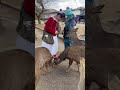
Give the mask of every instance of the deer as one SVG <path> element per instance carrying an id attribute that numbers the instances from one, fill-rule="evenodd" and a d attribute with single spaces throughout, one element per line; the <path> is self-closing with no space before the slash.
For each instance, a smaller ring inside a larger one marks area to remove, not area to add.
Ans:
<path id="1" fill-rule="evenodd" d="M 105 31 L 102 26 L 101 23 L 99 16 L 100 12 L 101 13 L 103 12 L 101 11 L 104 7 L 104 5 L 100 5 L 98 6 L 92 6 L 88 8 L 86 8 L 86 38 L 87 36 L 86 41 L 86 47 L 91 47 L 89 48 L 93 47 L 100 48 L 102 47 L 107 48 L 119 48 L 120 46 L 120 35 L 115 34 L 111 33 Z"/>
<path id="2" fill-rule="evenodd" d="M 119 78 L 119 74 L 120 70 L 118 67 L 120 63 L 119 61 L 120 57 L 120 51 L 115 48 L 120 48 L 120 36 L 116 34 L 110 33 L 105 31 L 102 26 L 101 23 L 99 16 L 100 13 L 102 13 L 101 9 L 102 10 L 104 6 L 105 5 L 100 5 L 95 7 L 93 5 L 88 8 L 86 7 L 86 40 L 86 73 L 86 83 L 85 83 L 87 88 L 85 89 L 88 90 L 89 90 L 90 83 L 94 81 L 95 82 L 100 86 L 100 90 L 109 90 L 108 81 L 108 75 L 112 73 L 117 74 Z M 113 52 L 114 50 L 114 54 Z"/>
<path id="3" fill-rule="evenodd" d="M 17 49 L 10 49 L 12 50 L 8 50 L 0 52 L 0 72 L 1 70 L 0 75 L 0 89 L 3 90 L 9 90 L 7 89 L 12 90 L 33 90 L 35 87 L 34 82 L 35 78 L 34 74 L 35 68 L 34 69 L 35 62 L 34 57 L 29 53 L 23 50 Z"/>
<path id="4" fill-rule="evenodd" d="M 119 66 L 120 62 L 120 49 L 114 48 L 86 48 L 86 61 L 87 59 L 86 64 L 86 86 L 90 86 L 91 82 L 93 82 L 93 81 L 97 83 L 100 86 L 101 90 L 109 90 L 108 82 L 109 78 L 108 80 L 109 75 L 114 74 L 118 76 L 120 79 L 120 70 Z"/>
<path id="5" fill-rule="evenodd" d="M 38 83 L 41 78 L 42 75 L 47 73 L 49 71 L 48 68 L 51 64 L 52 59 L 53 60 L 52 56 L 50 52 L 47 48 L 43 47 L 37 47 L 35 50 L 35 81 L 36 89 L 38 84 Z"/>
<path id="6" fill-rule="evenodd" d="M 43 67 L 45 67 L 47 71 L 48 69 L 48 67 L 52 59 L 52 54 L 51 56 L 50 51 L 43 47 L 39 47 L 35 49 L 36 51 L 35 58 L 29 53 L 26 51 L 18 49 L 14 49 L 1 52 L 0 53 L 0 59 L 1 57 L 0 64 L 1 69 L 0 67 L 1 74 L 0 72 L 0 89 L 3 90 L 8 90 L 6 89 L 13 90 L 33 90 L 35 88 L 35 84 L 37 88 L 37 84 L 41 77 L 41 73 L 44 71 Z"/>
<path id="7" fill-rule="evenodd" d="M 84 60 L 80 60 L 79 73 L 80 71 L 80 79 L 78 85 L 78 90 L 85 90 L 85 60 L 83 59 Z"/>
<path id="8" fill-rule="evenodd" d="M 69 72 L 71 66 L 74 60 L 76 62 L 78 69 L 79 72 L 79 67 L 80 61 L 83 57 L 85 60 L 85 47 L 83 46 L 71 46 L 69 47 L 68 47 L 58 56 L 59 57 L 54 60 L 55 61 L 55 65 L 57 65 L 64 61 L 64 60 L 68 59 L 69 60 L 69 64 L 67 69 L 66 72 Z"/>
<path id="9" fill-rule="evenodd" d="M 77 34 L 77 32 L 78 28 L 74 28 L 76 29 L 70 31 L 67 33 L 67 37 L 71 37 L 73 46 L 85 46 L 85 41 L 83 40 L 78 39 Z"/>

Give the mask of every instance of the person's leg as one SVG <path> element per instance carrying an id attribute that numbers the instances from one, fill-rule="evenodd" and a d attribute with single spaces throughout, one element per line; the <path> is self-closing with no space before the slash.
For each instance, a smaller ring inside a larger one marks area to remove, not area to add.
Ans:
<path id="1" fill-rule="evenodd" d="M 64 37 L 64 44 L 65 48 L 70 47 L 68 46 L 72 46 L 72 41 L 70 37 L 66 37 L 65 39 Z"/>
<path id="2" fill-rule="evenodd" d="M 69 37 L 69 43 L 68 41 L 70 47 L 71 45 L 72 47 L 72 41 L 71 37 Z"/>
<path id="3" fill-rule="evenodd" d="M 69 45 L 68 41 L 69 39 L 68 38 L 64 38 L 64 44 L 65 50 Z"/>

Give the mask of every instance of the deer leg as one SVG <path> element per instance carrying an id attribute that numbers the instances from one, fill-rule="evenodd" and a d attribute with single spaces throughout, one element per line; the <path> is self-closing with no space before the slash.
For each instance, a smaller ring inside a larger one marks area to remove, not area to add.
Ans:
<path id="1" fill-rule="evenodd" d="M 84 61 L 80 60 L 80 64 L 77 64 L 80 66 L 77 68 L 81 69 L 79 71 L 80 75 L 79 88 L 79 90 L 82 89 L 80 90 L 85 90 L 85 72 Z"/>
<path id="2" fill-rule="evenodd" d="M 41 77 L 43 71 L 42 70 L 41 68 L 38 72 L 38 68 L 36 72 L 35 70 L 35 86 L 36 88 L 38 84 Z"/>
<path id="3" fill-rule="evenodd" d="M 44 75 L 46 74 L 46 71 L 44 70 L 42 70 L 41 74 Z"/>
<path id="4" fill-rule="evenodd" d="M 80 72 L 80 71 L 83 67 L 82 63 L 83 65 L 82 58 L 81 56 L 80 58 L 80 62 L 76 62 L 78 68 L 78 72 Z M 81 68 L 81 69 L 80 70 L 80 68 Z"/>
<path id="5" fill-rule="evenodd" d="M 42 69 L 41 67 L 42 73 L 41 71 L 42 75 L 45 75 L 47 71 L 47 69 L 46 65 L 47 67 L 46 63 L 43 67 Z"/>
<path id="6" fill-rule="evenodd" d="M 78 73 L 80 70 L 78 69 L 80 69 L 79 66 L 80 68 L 80 64 L 78 63 L 77 62 Z"/>
<path id="7" fill-rule="evenodd" d="M 46 72 L 50 71 L 48 69 L 48 65 L 47 61 L 45 65 L 46 71 Z"/>
<path id="8" fill-rule="evenodd" d="M 66 71 L 67 72 L 69 72 L 70 68 L 71 64 L 72 66 L 73 60 L 69 60 L 69 65 Z"/>
<path id="9" fill-rule="evenodd" d="M 45 65 L 46 71 L 49 72 L 49 66 L 52 66 L 53 67 L 52 63 L 51 65 L 52 61 L 53 60 L 55 59 L 52 58 L 46 62 Z"/>

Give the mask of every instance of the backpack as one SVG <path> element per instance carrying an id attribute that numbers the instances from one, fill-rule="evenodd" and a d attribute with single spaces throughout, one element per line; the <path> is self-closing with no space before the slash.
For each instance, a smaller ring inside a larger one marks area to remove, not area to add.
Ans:
<path id="1" fill-rule="evenodd" d="M 69 21 L 69 22 L 73 22 L 74 24 L 72 25 L 76 26 L 77 24 L 76 18 L 74 16 L 74 18 Z"/>
<path id="2" fill-rule="evenodd" d="M 77 21 L 75 16 L 73 20 L 74 22 L 74 26 L 78 25 L 77 24 Z"/>

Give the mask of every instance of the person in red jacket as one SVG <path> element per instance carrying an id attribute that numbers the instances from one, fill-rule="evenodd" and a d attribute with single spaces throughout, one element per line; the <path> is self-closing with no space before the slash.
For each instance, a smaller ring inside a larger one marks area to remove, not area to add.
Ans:
<path id="1" fill-rule="evenodd" d="M 24 0 L 23 4 L 22 2 L 22 7 L 20 13 L 20 17 L 18 25 L 16 30 L 18 34 L 18 36 L 16 40 L 16 47 L 17 49 L 21 49 L 26 51 L 30 53 L 34 58 L 35 54 L 35 17 L 34 19 L 35 15 L 35 0 Z"/>
<path id="2" fill-rule="evenodd" d="M 23 5 L 23 9 L 24 7 L 25 12 L 32 16 L 34 19 L 35 15 L 35 0 L 24 0 Z"/>
<path id="3" fill-rule="evenodd" d="M 65 15 L 60 13 L 59 12 L 56 16 L 52 17 L 49 18 L 45 24 L 44 31 L 45 29 L 47 33 L 48 32 L 50 34 L 52 34 L 54 40 L 54 44 L 52 45 L 47 43 L 43 41 L 42 42 L 42 47 L 46 47 L 51 53 L 53 56 L 53 58 L 57 58 L 58 46 L 58 40 L 57 36 L 58 32 L 57 29 L 58 31 L 59 21 L 60 21 L 64 19 L 65 17 Z"/>

